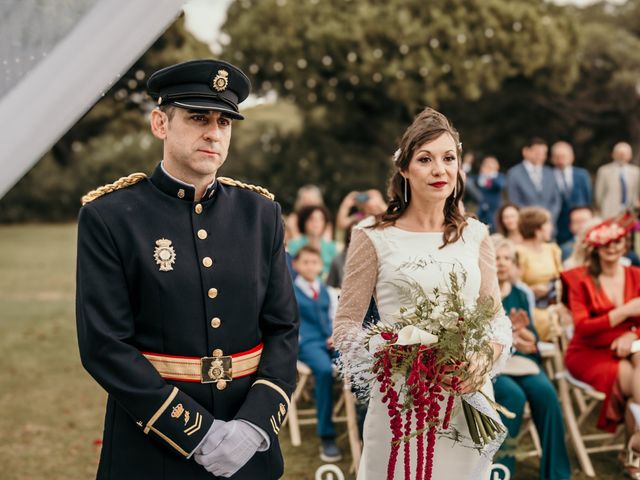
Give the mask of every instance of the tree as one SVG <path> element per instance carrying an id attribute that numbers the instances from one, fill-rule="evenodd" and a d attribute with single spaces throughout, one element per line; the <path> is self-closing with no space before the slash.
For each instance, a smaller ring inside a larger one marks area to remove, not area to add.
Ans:
<path id="1" fill-rule="evenodd" d="M 454 99 L 477 100 L 487 93 L 497 91 L 506 79 L 521 76 L 538 80 L 544 88 L 560 92 L 568 91 L 577 79 L 577 64 L 570 61 L 576 36 L 575 27 L 562 10 L 543 1 L 521 0 L 505 2 L 501 0 L 433 0 L 426 4 L 420 0 L 367 1 L 319 0 L 297 2 L 282 0 L 244 0 L 231 5 L 224 29 L 231 39 L 226 51 L 228 56 L 252 73 L 259 93 L 274 89 L 282 96 L 291 98 L 306 111 L 314 110 L 318 105 L 325 106 L 328 116 L 344 125 L 390 112 L 408 119 L 425 105 L 438 106 L 441 102 Z"/>
<path id="2" fill-rule="evenodd" d="M 258 94 L 276 90 L 280 97 L 294 102 L 302 111 L 303 133 L 284 139 L 278 154 L 269 156 L 272 167 L 269 185 L 278 191 L 288 191 L 313 179 L 329 194 L 330 205 L 335 208 L 341 196 L 352 188 L 383 187 L 398 137 L 414 115 L 425 106 L 443 107 L 457 125 L 464 125 L 463 138 L 470 132 L 478 149 L 491 150 L 491 145 L 481 139 L 482 125 L 474 124 L 475 108 L 483 99 L 500 97 L 504 85 L 517 79 L 529 89 L 561 94 L 570 90 L 578 78 L 577 63 L 572 53 L 577 36 L 575 24 L 563 9 L 539 0 L 433 0 L 427 3 L 421 0 L 320 0 L 298 1 L 276 0 L 241 0 L 231 5 L 223 30 L 231 38 L 223 54 L 250 74 Z M 501 118 L 497 128 L 510 125 L 508 118 Z M 273 172 L 287 172 L 286 177 Z"/>
<path id="3" fill-rule="evenodd" d="M 560 119 L 565 131 L 576 146 L 585 165 L 594 170 L 600 164 L 609 160 L 609 152 L 614 143 L 624 140 L 640 146 L 640 27 L 640 0 L 632 0 L 620 6 L 614 6 L 605 2 L 574 11 L 581 25 L 575 55 L 579 63 L 580 81 L 566 94 L 553 93 L 546 95 L 537 92 L 532 102 L 552 113 L 555 118 Z M 636 147 L 636 160 L 639 153 Z"/>

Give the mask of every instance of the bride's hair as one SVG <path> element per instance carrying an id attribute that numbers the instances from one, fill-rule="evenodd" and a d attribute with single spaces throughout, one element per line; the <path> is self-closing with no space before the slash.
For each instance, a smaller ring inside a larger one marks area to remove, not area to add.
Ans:
<path id="1" fill-rule="evenodd" d="M 403 134 L 399 147 L 394 156 L 395 173 L 390 177 L 387 194 L 389 201 L 387 211 L 377 217 L 375 223 L 371 228 L 380 228 L 394 225 L 406 210 L 411 200 L 411 191 L 410 184 L 407 184 L 407 199 L 405 203 L 405 181 L 400 172 L 408 169 L 411 160 L 416 149 L 428 142 L 433 141 L 445 133 L 450 134 L 456 145 L 456 153 L 459 166 L 462 154 L 458 133 L 444 115 L 431 108 L 426 108 L 416 116 L 413 122 Z M 444 212 L 445 218 L 444 222 L 443 243 L 440 248 L 456 241 L 460 238 L 463 230 L 467 223 L 461 211 L 459 206 L 464 194 L 465 184 L 459 168 L 454 191 L 445 201 Z"/>

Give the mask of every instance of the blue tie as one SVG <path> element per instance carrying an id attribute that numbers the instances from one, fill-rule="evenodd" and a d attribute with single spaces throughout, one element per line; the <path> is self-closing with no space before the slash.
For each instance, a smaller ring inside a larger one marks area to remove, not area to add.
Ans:
<path id="1" fill-rule="evenodd" d="M 627 204 L 627 186 L 623 171 L 621 169 L 620 173 L 620 177 L 621 199 L 621 204 L 626 206 Z"/>
<path id="2" fill-rule="evenodd" d="M 564 196 L 567 200 L 570 198 L 571 194 L 564 172 L 560 173 L 562 184 L 563 192 Z"/>

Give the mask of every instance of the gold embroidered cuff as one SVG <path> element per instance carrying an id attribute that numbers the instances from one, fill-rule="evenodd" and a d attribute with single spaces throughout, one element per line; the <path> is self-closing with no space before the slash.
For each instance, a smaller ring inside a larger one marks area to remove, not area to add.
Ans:
<path id="1" fill-rule="evenodd" d="M 144 430 L 144 434 L 148 434 L 151 428 L 156 421 L 162 414 L 177 395 L 179 390 L 175 386 L 172 391 L 160 408 L 156 412 L 147 423 L 147 424 Z"/>

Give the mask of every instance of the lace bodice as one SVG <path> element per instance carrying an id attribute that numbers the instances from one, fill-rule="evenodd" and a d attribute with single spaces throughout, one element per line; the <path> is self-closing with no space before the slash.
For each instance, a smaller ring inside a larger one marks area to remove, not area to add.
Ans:
<path id="1" fill-rule="evenodd" d="M 334 336 L 336 347 L 346 356 L 345 361 L 348 367 L 350 354 L 361 356 L 351 341 L 362 327 L 362 322 L 372 294 L 375 298 L 382 322 L 394 323 L 402 305 L 398 287 L 403 281 L 414 281 L 419 283 L 429 296 L 435 288 L 446 289 L 450 272 L 465 273 L 467 279 L 461 291 L 466 301 L 473 304 L 481 294 L 493 296 L 496 305 L 501 306 L 501 297 L 496 274 L 494 249 L 486 226 L 475 219 L 468 219 L 461 238 L 439 249 L 443 242 L 441 232 L 412 232 L 393 227 L 378 229 L 367 228 L 374 220 L 367 218 L 354 228 L 347 258 L 341 298 L 335 321 Z M 499 307 L 493 320 L 492 340 L 504 346 L 503 353 L 494 366 L 493 374 L 497 373 L 506 359 L 511 345 L 511 323 Z"/>

